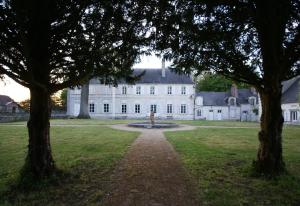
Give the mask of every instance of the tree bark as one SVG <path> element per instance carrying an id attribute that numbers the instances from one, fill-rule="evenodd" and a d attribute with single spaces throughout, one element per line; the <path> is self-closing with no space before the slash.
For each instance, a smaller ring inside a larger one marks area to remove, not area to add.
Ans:
<path id="1" fill-rule="evenodd" d="M 89 92 L 89 80 L 88 82 L 83 85 L 82 84 L 81 92 L 80 109 L 80 111 L 78 117 L 80 119 L 90 119 L 88 104 Z"/>
<path id="2" fill-rule="evenodd" d="M 27 172 L 28 172 L 36 179 L 41 179 L 52 174 L 55 170 L 55 165 L 52 156 L 50 142 L 50 132 L 49 134 L 50 126 L 50 122 L 49 122 L 51 111 L 50 94 L 42 89 L 30 89 L 31 98 L 30 101 L 30 118 L 27 124 L 29 136 L 28 154 L 27 155 L 25 167 Z"/>
<path id="3" fill-rule="evenodd" d="M 259 141 L 260 143 L 257 155 L 257 159 L 254 163 L 255 168 L 257 173 L 268 175 L 277 175 L 283 173 L 285 170 L 285 166 L 282 155 L 282 131 L 284 119 L 283 119 L 281 106 L 281 83 L 272 85 L 280 85 L 275 88 L 265 89 L 260 92 L 262 107 L 261 126 L 261 130 L 258 135 Z"/>

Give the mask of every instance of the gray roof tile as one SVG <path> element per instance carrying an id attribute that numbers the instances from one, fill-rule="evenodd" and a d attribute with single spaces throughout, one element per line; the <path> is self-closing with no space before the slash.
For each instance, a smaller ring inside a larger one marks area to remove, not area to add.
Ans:
<path id="1" fill-rule="evenodd" d="M 224 92 L 218 92 L 204 91 L 196 94 L 196 96 L 202 96 L 203 98 L 203 105 L 206 106 L 227 106 L 228 104 L 228 98 L 231 96 L 230 91 Z M 253 94 L 250 89 L 238 89 L 238 93 L 237 104 L 248 104 L 248 98 L 253 96 L 257 98 L 257 94 Z"/>
<path id="2" fill-rule="evenodd" d="M 299 103 L 300 99 L 299 100 L 300 90 L 300 76 L 298 76 L 294 78 L 287 81 L 285 81 L 282 83 L 283 87 L 282 102 L 283 104 L 290 103 Z"/>
<path id="3" fill-rule="evenodd" d="M 8 96 L 6 95 L 0 95 L 0 105 L 5 105 L 9 102 L 13 102 L 14 100 Z"/>
<path id="4" fill-rule="evenodd" d="M 145 74 L 141 77 L 142 78 L 135 83 L 137 84 L 193 84 L 193 82 L 191 78 L 188 75 L 178 74 L 168 69 L 166 69 L 166 76 L 164 77 L 162 77 L 162 69 L 134 69 L 134 70 L 133 74 L 137 75 L 143 73 L 141 72 L 145 71 Z M 95 79 L 90 80 L 90 84 L 99 84 L 99 80 Z M 123 83 L 123 81 L 120 81 L 120 83 Z"/>

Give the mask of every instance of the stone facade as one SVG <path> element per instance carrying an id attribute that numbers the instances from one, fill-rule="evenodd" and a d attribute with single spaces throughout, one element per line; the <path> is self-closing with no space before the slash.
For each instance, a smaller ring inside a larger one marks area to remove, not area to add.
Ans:
<path id="1" fill-rule="evenodd" d="M 256 92 L 252 89 L 237 89 L 234 84 L 230 91 L 226 92 L 200 92 L 196 94 L 195 105 L 195 119 L 214 120 L 225 120 L 248 121 L 258 121 L 258 97 Z"/>
<path id="2" fill-rule="evenodd" d="M 121 83 L 116 87 L 101 84 L 94 80 L 90 81 L 89 92 L 89 106 L 90 116 L 94 118 L 120 118 L 149 119 L 150 112 L 154 110 L 156 119 L 194 119 L 194 93 L 195 95 L 194 85 L 190 77 L 176 74 L 168 70 L 164 70 L 156 69 L 156 71 L 152 70 L 147 70 L 143 78 L 134 85 L 132 85 Z M 68 90 L 68 109 L 67 114 L 71 116 L 78 116 L 80 105 L 80 89 L 76 88 Z"/>

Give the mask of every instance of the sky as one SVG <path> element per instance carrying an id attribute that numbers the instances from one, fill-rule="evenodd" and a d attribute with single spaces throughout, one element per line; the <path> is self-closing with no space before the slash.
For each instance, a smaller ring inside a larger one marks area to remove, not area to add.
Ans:
<path id="1" fill-rule="evenodd" d="M 0 81 L 0 95 L 6 95 L 11 97 L 14 101 L 19 102 L 21 101 L 29 98 L 30 94 L 28 89 L 20 85 L 13 80 L 7 77 L 6 77 L 4 81 Z M 153 55 L 151 56 L 145 56 L 141 57 L 141 62 L 139 63 L 134 65 L 133 68 L 161 68 L 161 59 Z M 166 61 L 166 66 L 168 66 L 172 63 Z"/>

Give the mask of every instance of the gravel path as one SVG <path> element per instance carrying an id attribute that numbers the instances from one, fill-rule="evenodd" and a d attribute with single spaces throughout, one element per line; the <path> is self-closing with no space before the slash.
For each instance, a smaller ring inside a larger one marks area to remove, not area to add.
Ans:
<path id="1" fill-rule="evenodd" d="M 130 128 L 124 125 L 113 125 L 112 128 L 133 131 L 140 131 L 141 135 L 136 140 L 114 173 L 112 180 L 112 185 L 111 190 L 104 199 L 103 205 L 108 206 L 192 206 L 199 205 L 194 197 L 195 189 L 182 166 L 176 152 L 163 135 L 163 131 L 188 130 L 193 129 L 196 127 L 188 126 L 182 126 L 178 128 L 164 130 L 158 129 L 142 129 Z"/>

